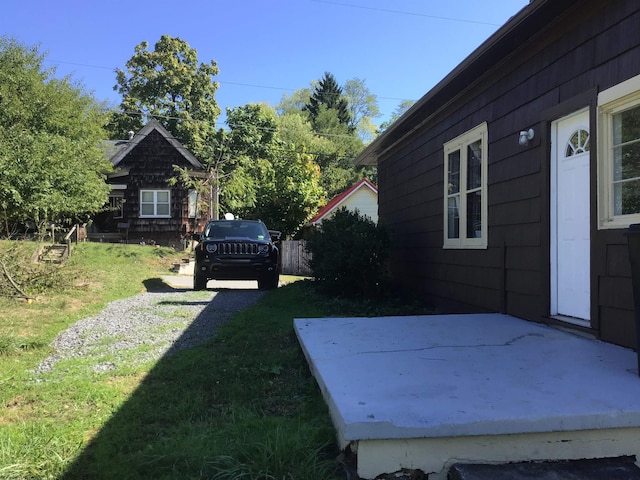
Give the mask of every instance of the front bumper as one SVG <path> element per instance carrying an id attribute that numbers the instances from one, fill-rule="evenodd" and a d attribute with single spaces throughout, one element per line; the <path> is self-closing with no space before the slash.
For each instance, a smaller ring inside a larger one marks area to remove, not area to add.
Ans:
<path id="1" fill-rule="evenodd" d="M 216 258 L 206 258 L 201 261 L 196 261 L 195 270 L 198 274 L 203 275 L 210 279 L 229 280 L 255 280 L 268 274 L 272 274 L 278 271 L 278 265 L 269 258 L 250 259 L 244 258 L 235 259 L 227 258 L 223 260 Z"/>

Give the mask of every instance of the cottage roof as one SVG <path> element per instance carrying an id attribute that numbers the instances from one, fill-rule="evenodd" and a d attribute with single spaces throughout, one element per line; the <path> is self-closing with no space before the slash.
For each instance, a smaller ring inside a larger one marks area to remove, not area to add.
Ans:
<path id="1" fill-rule="evenodd" d="M 529 4 L 512 17 L 490 37 L 484 42 L 433 88 L 428 92 L 386 130 L 365 148 L 355 160 L 356 165 L 376 165 L 379 157 L 412 131 L 418 128 L 447 106 L 458 95 L 473 88 L 477 81 L 497 64 L 506 60 L 508 56 L 528 42 L 541 29 L 556 21 L 562 12 L 580 2 L 580 0 L 531 0 Z"/>
<path id="2" fill-rule="evenodd" d="M 103 141 L 107 154 L 115 168 L 126 156 L 130 152 L 145 138 L 154 130 L 161 134 L 194 168 L 203 169 L 203 166 L 194 155 L 185 148 L 161 123 L 154 119 L 152 119 L 128 141 L 119 140 L 117 141 Z"/>
<path id="3" fill-rule="evenodd" d="M 366 178 L 364 178 L 346 190 L 332 198 L 325 206 L 321 208 L 318 212 L 308 223 L 310 225 L 316 225 L 322 222 L 322 220 L 337 209 L 350 197 L 359 190 L 363 188 L 367 188 L 377 195 L 378 191 L 376 186 Z"/>

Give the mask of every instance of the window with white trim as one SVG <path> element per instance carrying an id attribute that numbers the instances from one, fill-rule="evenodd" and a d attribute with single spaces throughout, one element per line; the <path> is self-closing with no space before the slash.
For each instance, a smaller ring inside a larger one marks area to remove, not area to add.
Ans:
<path id="1" fill-rule="evenodd" d="M 118 219 L 123 218 L 123 208 L 124 198 L 122 193 L 118 192 L 119 193 L 113 193 L 109 195 L 109 210 L 113 213 L 113 218 Z"/>
<path id="2" fill-rule="evenodd" d="M 196 218 L 198 198 L 198 194 L 197 191 L 192 189 L 188 191 L 188 218 Z"/>
<path id="3" fill-rule="evenodd" d="M 631 223 L 640 223 L 640 75 L 602 92 L 598 96 L 598 112 L 599 154 L 598 161 L 599 189 L 598 194 L 599 228 L 627 228 Z"/>
<path id="4" fill-rule="evenodd" d="M 170 218 L 170 190 L 140 190 L 140 217 L 148 217 Z"/>
<path id="5" fill-rule="evenodd" d="M 487 248 L 487 167 L 488 157 L 487 124 L 483 123 L 462 135 L 444 144 L 444 248 Z"/>

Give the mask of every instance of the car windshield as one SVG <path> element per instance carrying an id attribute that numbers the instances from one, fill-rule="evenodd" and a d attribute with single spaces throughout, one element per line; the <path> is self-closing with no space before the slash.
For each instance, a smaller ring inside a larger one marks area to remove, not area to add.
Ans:
<path id="1" fill-rule="evenodd" d="M 219 238 L 247 238 L 259 240 L 269 239 L 269 233 L 263 224 L 257 222 L 241 221 L 233 220 L 235 221 L 222 221 L 210 222 L 205 229 L 204 236 L 206 237 Z"/>

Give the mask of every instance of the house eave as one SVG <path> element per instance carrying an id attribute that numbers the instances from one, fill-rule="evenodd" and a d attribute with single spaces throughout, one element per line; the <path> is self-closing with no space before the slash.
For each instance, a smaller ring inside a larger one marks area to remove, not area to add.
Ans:
<path id="1" fill-rule="evenodd" d="M 153 130 L 157 130 L 182 156 L 191 166 L 199 170 L 203 170 L 204 168 L 200 161 L 190 152 L 175 138 L 156 120 L 152 119 L 138 132 L 134 136 L 131 140 L 128 141 L 128 145 L 118 151 L 111 159 L 112 164 L 116 167 L 127 155 L 130 152 Z"/>
<path id="2" fill-rule="evenodd" d="M 504 58 L 525 43 L 545 26 L 557 19 L 560 14 L 575 4 L 580 0 L 532 0 L 529 4 L 519 11 L 419 100 L 384 132 L 368 145 L 355 160 L 356 165 L 376 165 L 383 154 L 410 134 L 463 92 L 479 77 L 483 75 Z"/>
<path id="3" fill-rule="evenodd" d="M 359 182 L 330 200 L 305 226 L 316 226 L 322 223 L 322 221 L 343 205 L 350 197 L 363 188 L 366 188 L 376 195 L 378 194 L 377 187 L 365 178 Z"/>

